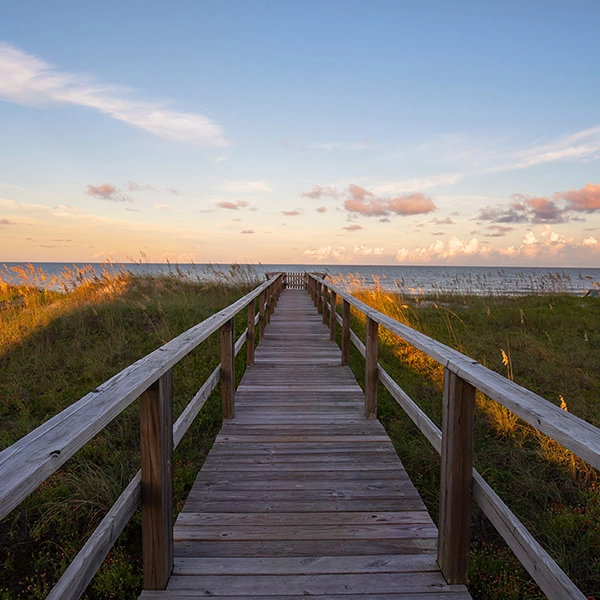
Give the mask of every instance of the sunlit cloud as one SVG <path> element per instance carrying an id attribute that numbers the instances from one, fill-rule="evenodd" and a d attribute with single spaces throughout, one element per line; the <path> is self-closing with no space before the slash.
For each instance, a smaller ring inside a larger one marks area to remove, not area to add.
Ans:
<path id="1" fill-rule="evenodd" d="M 342 228 L 343 229 L 350 232 L 353 232 L 365 229 L 360 225 L 355 223 L 353 224 L 351 224 Z"/>
<path id="2" fill-rule="evenodd" d="M 561 223 L 571 220 L 583 220 L 575 213 L 589 213 L 600 211 L 600 184 L 596 185 L 590 183 L 579 190 L 572 190 L 555 193 L 553 199 L 545 197 L 530 197 L 520 194 L 513 195 L 513 200 L 506 205 L 501 205 L 494 207 L 487 206 L 480 209 L 478 219 L 498 223 L 545 223 L 552 224 Z"/>
<path id="3" fill-rule="evenodd" d="M 332 186 L 323 186 L 313 185 L 311 191 L 301 193 L 299 197 L 304 197 L 314 199 L 319 199 L 323 197 L 328 197 L 337 198 L 339 194 L 336 188 Z"/>
<path id="4" fill-rule="evenodd" d="M 448 217 L 443 219 L 435 218 L 435 217 L 430 221 L 433 223 L 439 225 L 452 225 L 456 224 L 454 220 L 450 217 Z"/>
<path id="5" fill-rule="evenodd" d="M 409 192 L 422 191 L 431 188 L 443 185 L 452 185 L 463 179 L 464 175 L 459 173 L 446 173 L 429 177 L 408 179 L 408 180 L 392 182 L 383 182 L 376 185 L 372 186 L 372 191 L 377 194 L 397 194 Z"/>
<path id="6" fill-rule="evenodd" d="M 264 192 L 274 191 L 272 187 L 264 181 L 233 181 L 225 180 L 219 189 L 226 192 L 240 193 L 255 192 L 259 191 Z"/>
<path id="7" fill-rule="evenodd" d="M 189 113 L 172 110 L 159 103 L 132 98 L 130 90 L 114 85 L 98 83 L 85 75 L 62 72 L 53 66 L 34 56 L 4 42 L 0 46 L 0 98 L 20 105 L 35 106 L 54 104 L 67 104 L 92 108 L 110 117 L 146 131 L 158 137 L 196 145 L 223 147 L 231 143 L 225 137 L 220 126 L 205 116 L 197 113 Z"/>
<path id="8" fill-rule="evenodd" d="M 241 231 L 242 234 L 254 234 L 255 232 L 254 230 L 250 229 L 246 229 Z"/>
<path id="9" fill-rule="evenodd" d="M 488 243 L 482 243 L 476 237 L 466 241 L 453 236 L 446 244 L 440 239 L 427 246 L 411 248 L 400 248 L 396 255 L 396 262 L 408 264 L 476 264 L 489 263 L 506 264 L 506 261 L 522 264 L 543 264 L 560 265 L 595 264 L 600 257 L 600 240 L 590 235 L 578 242 L 552 229 L 550 225 L 544 225 L 537 237 L 531 229 L 525 233 L 520 245 L 511 245 L 507 247 L 495 248 Z"/>
<path id="10" fill-rule="evenodd" d="M 98 199 L 116 202 L 135 202 L 135 199 L 132 198 L 123 193 L 112 184 L 106 183 L 96 186 L 88 184 L 85 194 Z"/>
<path id="11" fill-rule="evenodd" d="M 380 255 L 384 253 L 384 247 L 373 248 L 367 245 L 356 245 L 352 248 L 347 248 L 343 246 L 335 247 L 330 245 L 317 248 L 310 248 L 304 251 L 303 255 L 309 259 L 319 262 L 333 261 L 346 263 L 355 260 L 357 256 Z"/>
<path id="12" fill-rule="evenodd" d="M 216 203 L 216 207 L 229 210 L 239 210 L 239 208 L 244 208 L 250 206 L 249 202 L 245 201 L 232 202 L 228 201 L 221 201 Z M 203 212 L 208 212 L 207 210 Z"/>
<path id="13" fill-rule="evenodd" d="M 3 218 L 1 219 L 0 220 L 0 226 L 14 225 L 14 222 L 10 221 L 9 219 Z"/>
<path id="14" fill-rule="evenodd" d="M 290 210 L 288 211 L 281 211 L 281 215 L 282 214 L 285 216 L 298 216 L 303 214 L 302 211 L 298 210 Z"/>
<path id="15" fill-rule="evenodd" d="M 328 209 L 324 206 L 320 206 L 315 209 L 317 213 L 325 213 L 327 210 Z"/>
<path id="16" fill-rule="evenodd" d="M 407 216 L 428 213 L 437 210 L 437 209 L 431 198 L 429 198 L 420 193 L 414 193 L 387 198 L 378 196 L 362 187 L 355 185 L 349 185 L 348 196 L 344 203 L 344 207 L 350 212 L 360 214 L 364 216 L 374 216 L 385 217 L 393 214 L 403 216 Z"/>
<path id="17" fill-rule="evenodd" d="M 591 183 L 589 183 L 579 190 L 572 190 L 560 192 L 556 195 L 558 198 L 566 200 L 567 206 L 570 210 L 589 213 L 597 211 L 600 211 L 600 184 L 595 185 Z"/>

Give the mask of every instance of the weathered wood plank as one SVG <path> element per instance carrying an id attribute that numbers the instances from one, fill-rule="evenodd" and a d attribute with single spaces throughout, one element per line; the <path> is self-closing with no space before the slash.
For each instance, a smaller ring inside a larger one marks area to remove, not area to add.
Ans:
<path id="1" fill-rule="evenodd" d="M 142 545 L 144 589 L 164 589 L 171 573 L 173 564 L 173 488 L 172 461 L 173 447 L 172 424 L 172 370 L 166 373 L 140 397 L 141 479 L 142 521 Z"/>

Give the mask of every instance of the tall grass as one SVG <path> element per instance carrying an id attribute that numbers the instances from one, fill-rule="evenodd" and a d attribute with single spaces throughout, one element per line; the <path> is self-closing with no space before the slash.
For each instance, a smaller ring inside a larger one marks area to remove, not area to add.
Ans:
<path id="1" fill-rule="evenodd" d="M 497 296 L 448 293 L 439 289 L 435 295 L 390 293 L 376 284 L 366 290 L 359 279 L 342 281 L 357 297 L 374 308 L 462 352 L 591 423 L 600 427 L 600 299 L 555 293 L 541 295 Z M 571 578 L 590 597 L 600 598 L 600 477 L 597 471 L 490 399 L 477 392 L 475 466 Z M 482 513 L 474 508 L 469 589 L 475 599 L 544 597 Z M 381 385 L 379 415 L 408 471 L 435 519 L 439 511 L 439 456 Z M 435 422 L 441 426 L 443 369 L 438 363 L 387 331 L 380 336 L 380 363 Z M 359 382 L 364 378 L 362 357 L 355 351 L 352 361 Z M 354 313 L 352 326 L 364 336 L 364 318 Z M 546 290 L 556 284 L 549 281 Z"/>
<path id="2" fill-rule="evenodd" d="M 53 279 L 34 267 L 21 268 L 19 283 L 0 281 L 0 388 L 1 450 L 9 445 L 136 360 L 226 306 L 254 287 L 259 282 L 251 270 L 234 265 L 226 274 L 219 271 L 191 277 L 175 265 L 168 274 L 135 276 L 124 270 L 107 268 L 100 271 L 69 269 Z M 136 402 L 69 460 L 62 468 L 0 523 L 0 599 L 43 598 L 140 466 L 138 408 Z M 84 597 L 92 599 L 135 598 L 140 590 L 140 531 L 138 515 L 126 529 Z M 175 507 L 179 508 L 220 426 L 220 405 L 216 394 L 210 398 L 200 416 L 177 449 L 174 460 Z M 214 335 L 174 368 L 174 414 L 176 418 L 219 361 L 218 340 Z M 241 317 L 236 327 L 238 336 L 246 325 Z M 243 368 L 238 364 L 238 377 Z"/>

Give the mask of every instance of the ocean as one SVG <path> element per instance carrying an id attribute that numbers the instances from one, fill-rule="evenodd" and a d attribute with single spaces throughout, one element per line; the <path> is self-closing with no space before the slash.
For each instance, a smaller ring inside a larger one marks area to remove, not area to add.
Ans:
<path id="1" fill-rule="evenodd" d="M 0 279 L 10 283 L 23 283 L 22 272 L 29 273 L 27 281 L 45 287 L 51 287 L 50 279 L 68 271 L 80 273 L 80 278 L 86 278 L 105 271 L 127 270 L 135 274 L 179 274 L 194 279 L 213 279 L 220 276 L 226 277 L 232 270 L 240 272 L 241 276 L 263 279 L 266 273 L 282 271 L 287 272 L 313 272 L 326 273 L 328 277 L 338 277 L 343 285 L 380 286 L 384 289 L 409 294 L 428 294 L 442 292 L 490 295 L 518 295 L 532 293 L 563 292 L 582 295 L 591 290 L 600 290 L 600 268 L 503 267 L 411 266 L 319 265 L 263 264 L 241 265 L 145 263 L 11 263 L 0 265 Z M 40 275 L 42 271 L 49 278 L 44 281 Z"/>

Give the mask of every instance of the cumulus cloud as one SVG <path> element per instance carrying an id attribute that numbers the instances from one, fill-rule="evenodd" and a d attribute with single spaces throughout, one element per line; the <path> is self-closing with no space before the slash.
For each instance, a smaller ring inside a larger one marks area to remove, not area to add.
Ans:
<path id="1" fill-rule="evenodd" d="M 564 191 L 557 194 L 557 197 L 566 201 L 568 209 L 575 211 L 590 213 L 596 211 L 600 211 L 600 184 L 595 185 L 591 183 L 589 183 L 579 190 L 574 190 Z"/>
<path id="2" fill-rule="evenodd" d="M 334 247 L 329 245 L 318 248 L 312 248 L 305 250 L 303 254 L 308 258 L 316 260 L 318 262 L 330 261 L 339 262 L 350 262 L 356 259 L 357 256 L 374 255 L 382 255 L 385 247 L 375 248 L 365 245 L 356 245 L 352 248 L 345 248 L 344 246 Z"/>
<path id="3" fill-rule="evenodd" d="M 98 186 L 88 184 L 85 194 L 98 199 L 116 202 L 135 202 L 134 199 L 124 194 L 112 184 L 106 183 Z"/>
<path id="4" fill-rule="evenodd" d="M 520 245 L 495 249 L 487 243 L 480 243 L 478 239 L 461 240 L 456 237 L 451 238 L 446 244 L 439 239 L 428 246 L 412 248 L 400 248 L 396 255 L 397 262 L 412 264 L 422 263 L 479 264 L 483 262 L 506 264 L 507 260 L 522 264 L 545 264 L 560 265 L 581 264 L 600 259 L 600 239 L 589 236 L 578 242 L 553 230 L 547 223 L 537 235 L 531 230 L 527 231 L 523 237 Z"/>
<path id="5" fill-rule="evenodd" d="M 555 193 L 553 199 L 545 197 L 531 197 L 521 194 L 514 194 L 511 202 L 507 205 L 501 205 L 494 207 L 488 206 L 480 209 L 479 220 L 489 221 L 497 223 L 525 223 L 548 224 L 562 223 L 571 220 L 582 220 L 576 213 L 589 213 L 600 211 L 600 184 L 589 183 L 579 190 L 572 190 Z"/>
<path id="6" fill-rule="evenodd" d="M 281 213 L 285 216 L 298 216 L 303 214 L 302 211 L 298 210 L 292 210 L 288 211 L 281 211 Z"/>
<path id="7" fill-rule="evenodd" d="M 223 191 L 237 193 L 243 193 L 260 191 L 265 192 L 273 191 L 272 187 L 264 181 L 233 181 L 225 180 L 219 189 Z"/>
<path id="8" fill-rule="evenodd" d="M 249 203 L 245 201 L 232 202 L 228 201 L 221 201 L 216 203 L 216 207 L 229 210 L 239 210 L 239 208 L 244 208 L 249 206 Z"/>
<path id="9" fill-rule="evenodd" d="M 436 206 L 431 199 L 419 193 L 413 193 L 386 198 L 379 196 L 357 185 L 349 185 L 348 196 L 344 203 L 344 207 L 350 212 L 357 213 L 366 216 L 371 216 L 386 217 L 392 214 L 406 216 L 428 213 L 437 210 Z"/>
<path id="10" fill-rule="evenodd" d="M 115 119 L 144 130 L 158 137 L 197 145 L 219 147 L 227 146 L 230 142 L 224 137 L 221 127 L 204 115 L 171 110 L 160 103 L 132 98 L 130 91 L 119 86 L 97 83 L 85 75 L 62 72 L 48 63 L 9 44 L 1 43 L 0 48 L 0 97 L 16 104 L 31 106 L 54 104 L 64 104 L 88 107 Z"/>
<path id="11" fill-rule="evenodd" d="M 315 209 L 317 213 L 325 213 L 327 210 L 328 209 L 324 206 L 320 206 Z"/>
<path id="12" fill-rule="evenodd" d="M 350 232 L 358 231 L 363 229 L 363 227 L 358 224 L 355 223 L 350 225 L 341 228 Z"/>

